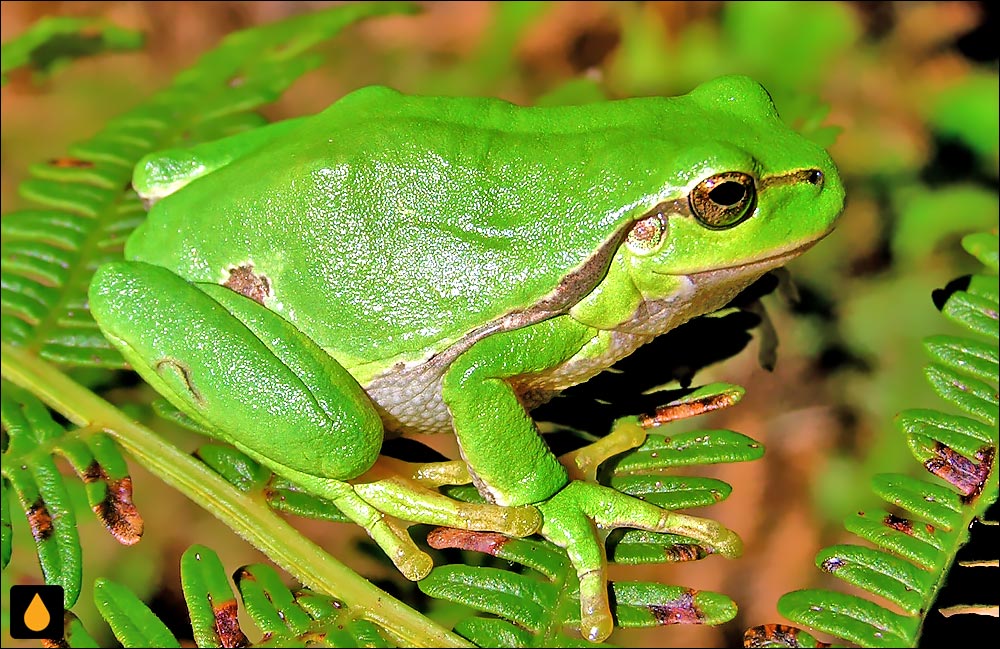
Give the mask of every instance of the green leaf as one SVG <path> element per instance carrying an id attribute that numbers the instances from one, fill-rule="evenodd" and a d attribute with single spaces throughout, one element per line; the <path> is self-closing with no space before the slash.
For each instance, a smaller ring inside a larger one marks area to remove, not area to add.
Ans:
<path id="1" fill-rule="evenodd" d="M 137 647 L 181 647 L 177 640 L 169 630 L 141 600 L 125 587 L 106 579 L 100 578 L 95 580 L 94 597 L 98 610 L 111 627 L 118 641 L 126 648 Z"/>
<path id="2" fill-rule="evenodd" d="M 939 528 L 948 531 L 958 528 L 962 523 L 962 504 L 958 495 L 948 488 L 909 476 L 894 474 L 879 474 L 872 479 L 872 490 L 888 502 L 915 514 Z"/>
<path id="3" fill-rule="evenodd" d="M 255 563 L 237 570 L 234 579 L 247 614 L 265 635 L 255 646 L 289 647 L 317 645 L 337 647 L 391 647 L 373 622 L 360 619 L 339 601 L 306 589 L 290 590 L 272 567 Z M 185 598 L 189 608 L 197 646 L 248 646 L 248 640 L 240 626 L 238 614 L 239 605 L 217 554 L 207 547 L 195 545 L 185 551 L 181 561 L 181 576 Z"/>
<path id="4" fill-rule="evenodd" d="M 650 532 L 642 530 L 628 530 L 620 534 L 610 536 L 608 540 L 608 555 L 614 562 L 628 565 L 643 564 L 673 563 L 700 560 L 708 556 L 712 551 L 691 538 L 673 534 Z"/>
<path id="5" fill-rule="evenodd" d="M 925 110 L 933 127 L 943 135 L 954 137 L 982 156 L 996 155 L 1000 133 L 1000 111 L 997 100 L 998 75 L 995 71 L 979 70 L 959 77 L 960 81 L 951 87 L 931 97 Z"/>
<path id="6" fill-rule="evenodd" d="M 0 85 L 5 85 L 9 79 L 9 73 L 18 68 L 30 68 L 37 78 L 50 75 L 73 59 L 116 50 L 134 50 L 142 47 L 144 42 L 143 35 L 137 31 L 120 28 L 99 19 L 67 17 L 47 17 L 38 21 L 28 31 L 0 47 Z"/>
<path id="7" fill-rule="evenodd" d="M 666 509 L 686 509 L 707 506 L 723 501 L 730 495 L 732 488 L 726 483 L 715 479 L 690 476 L 638 475 L 615 476 L 610 477 L 609 483 L 612 487 L 630 495 L 646 500 Z"/>
<path id="8" fill-rule="evenodd" d="M 764 452 L 762 445 L 747 436 L 729 430 L 700 430 L 669 436 L 654 433 L 649 435 L 646 442 L 635 452 L 622 459 L 615 467 L 615 474 L 620 475 L 654 471 L 683 466 L 749 461 L 762 457 Z"/>
<path id="9" fill-rule="evenodd" d="M 618 622 L 622 627 L 646 627 L 656 625 L 687 624 L 698 624 L 719 625 L 734 619 L 738 610 L 735 603 L 725 595 L 675 586 L 669 586 L 656 583 L 630 582 L 615 582 L 612 587 L 616 604 L 615 611 Z"/>
<path id="10" fill-rule="evenodd" d="M 929 337 L 924 340 L 924 345 L 930 356 L 939 362 L 954 370 L 963 371 L 981 380 L 989 380 L 997 376 L 1000 369 L 1000 354 L 997 347 L 980 342 L 952 336 L 937 335 Z"/>
<path id="11" fill-rule="evenodd" d="M 942 313 L 981 339 L 976 340 L 950 336 L 931 336 L 924 344 L 934 361 L 926 369 L 927 378 L 938 395 L 970 416 L 948 414 L 925 408 L 905 411 L 895 419 L 912 451 L 925 469 L 945 483 L 939 484 L 901 475 L 883 474 L 873 478 L 873 489 L 886 501 L 915 515 L 915 519 L 882 512 L 870 514 L 860 512 L 846 521 L 847 529 L 872 542 L 877 548 L 841 544 L 820 551 L 816 565 L 833 575 L 901 607 L 902 615 L 860 597 L 826 590 L 806 590 L 785 594 L 778 602 L 779 612 L 797 623 L 834 634 L 862 646 L 916 646 L 921 625 L 959 550 L 968 540 L 968 527 L 997 500 L 998 392 L 997 314 L 1000 309 L 996 274 L 980 274 L 969 279 L 967 289 L 954 292 L 945 303 Z M 746 631 L 746 646 L 796 646 L 798 629 L 771 625 Z M 963 238 L 963 246 L 997 273 L 998 237 L 990 232 Z"/>
<path id="12" fill-rule="evenodd" d="M 237 616 L 238 604 L 227 578 L 222 564 L 217 554 L 206 546 L 196 545 L 191 547 L 182 555 L 180 568 L 183 593 L 190 613 L 193 634 L 197 647 L 240 646 L 248 640 L 239 627 Z"/>
<path id="13" fill-rule="evenodd" d="M 933 575 L 910 562 L 887 553 L 856 545 L 837 545 L 823 549 L 816 557 L 817 566 L 843 580 L 896 603 L 911 615 L 919 614 L 928 592 L 933 586 Z"/>
<path id="14" fill-rule="evenodd" d="M 778 610 L 781 615 L 813 628 L 842 637 L 863 647 L 903 647 L 912 646 L 912 640 L 919 626 L 919 619 L 894 613 L 868 600 L 853 595 L 823 590 L 801 590 L 786 594 L 778 601 Z"/>
<path id="15" fill-rule="evenodd" d="M 505 620 L 494 618 L 465 618 L 455 626 L 455 631 L 481 647 L 531 647 L 531 633 Z M 597 647 L 608 645 L 591 645 Z"/>
<path id="16" fill-rule="evenodd" d="M 95 639 L 88 633 L 79 619 L 72 612 L 66 611 L 64 618 L 64 634 L 63 638 L 68 646 L 75 649 L 92 648 L 100 647 Z"/>
<path id="17" fill-rule="evenodd" d="M 36 545 L 40 565 L 46 582 L 63 586 L 66 606 L 72 607 L 80 593 L 82 552 L 77 524 L 64 477 L 56 466 L 53 454 L 65 456 L 83 483 L 90 507 L 113 536 L 124 545 L 136 544 L 142 535 L 143 523 L 132 501 L 132 481 L 120 451 L 108 435 L 94 430 L 68 429 L 56 423 L 48 409 L 36 398 L 27 392 L 4 382 L 0 404 L 0 414 L 9 442 L 3 454 L 4 565 L 10 561 L 11 549 L 8 486 L 16 494 L 26 517 Z"/>

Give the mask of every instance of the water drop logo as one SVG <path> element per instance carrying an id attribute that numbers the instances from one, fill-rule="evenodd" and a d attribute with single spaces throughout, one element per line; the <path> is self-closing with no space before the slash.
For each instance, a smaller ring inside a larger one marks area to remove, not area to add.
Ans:
<path id="1" fill-rule="evenodd" d="M 62 586 L 36 586 L 12 586 L 10 592 L 10 636 L 16 639 L 36 639 L 59 640 L 63 638 L 64 595 Z"/>
<path id="2" fill-rule="evenodd" d="M 32 631 L 39 632 L 48 627 L 51 620 L 51 616 L 38 593 L 36 593 L 25 612 L 24 617 L 25 625 Z"/>

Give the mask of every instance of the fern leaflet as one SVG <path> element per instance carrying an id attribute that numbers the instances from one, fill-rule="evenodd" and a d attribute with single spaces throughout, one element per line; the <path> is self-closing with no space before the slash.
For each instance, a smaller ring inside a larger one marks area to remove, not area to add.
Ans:
<path id="1" fill-rule="evenodd" d="M 938 593 L 960 547 L 968 541 L 969 527 L 998 497 L 996 454 L 998 442 L 998 314 L 1000 307 L 998 284 L 998 234 L 967 235 L 962 245 L 988 267 L 990 273 L 971 276 L 966 287 L 951 294 L 941 309 L 945 316 L 978 337 L 932 336 L 924 344 L 933 361 L 924 372 L 936 392 L 964 414 L 948 414 L 926 408 L 903 411 L 896 419 L 914 455 L 940 482 L 894 474 L 875 476 L 872 487 L 887 503 L 910 512 L 915 518 L 903 517 L 888 511 L 858 513 L 847 520 L 845 527 L 880 549 L 848 544 L 826 548 L 817 555 L 818 567 L 895 605 L 903 612 L 896 612 L 859 596 L 818 589 L 801 590 L 786 594 L 778 602 L 779 612 L 795 622 L 832 634 L 862 646 L 887 647 L 915 646 L 926 615 Z M 745 646 L 818 646 L 817 641 L 806 632 L 779 624 L 750 628 L 745 635 Z"/>
<path id="2" fill-rule="evenodd" d="M 393 647 L 390 633 L 333 598 L 305 589 L 289 590 L 272 567 L 260 564 L 245 566 L 235 572 L 233 579 L 239 593 L 239 601 L 234 593 L 218 555 L 206 546 L 191 546 L 181 558 L 181 579 L 185 602 L 189 611 L 195 643 L 199 647 L 282 647 L 305 646 L 343 647 Z M 181 647 L 180 642 L 161 620 L 128 588 L 107 579 L 97 579 L 94 584 L 95 600 L 101 615 L 111 628 L 117 640 L 125 647 Z M 97 646 L 74 614 L 67 613 L 65 621 L 65 646 L 75 647 Z M 238 615 L 240 600 L 248 616 L 261 631 L 257 642 L 251 642 L 241 626 Z"/>
<path id="3" fill-rule="evenodd" d="M 109 122 L 99 134 L 70 148 L 68 156 L 32 166 L 30 179 L 20 185 L 19 193 L 40 206 L 3 216 L 2 303 L 0 333 L 4 342 L 20 345 L 48 360 L 67 365 L 123 367 L 123 360 L 104 338 L 87 309 L 86 289 L 96 266 L 119 258 L 126 237 L 146 216 L 143 208 L 130 183 L 133 167 L 143 155 L 164 148 L 190 145 L 260 126 L 265 119 L 251 110 L 277 98 L 295 79 L 321 63 L 321 58 L 309 50 L 318 43 L 363 18 L 414 10 L 411 4 L 387 2 L 350 4 L 229 35 L 218 48 L 204 55 L 195 66 L 177 77 L 173 85 L 136 108 Z"/>

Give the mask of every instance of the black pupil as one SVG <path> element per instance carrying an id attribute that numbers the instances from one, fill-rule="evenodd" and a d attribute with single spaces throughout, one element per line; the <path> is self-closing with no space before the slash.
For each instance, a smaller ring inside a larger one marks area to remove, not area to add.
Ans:
<path id="1" fill-rule="evenodd" d="M 742 184 L 732 181 L 727 181 L 712 189 L 709 193 L 709 198 L 716 204 L 729 207 L 736 205 L 742 201 L 746 195 L 746 188 Z"/>

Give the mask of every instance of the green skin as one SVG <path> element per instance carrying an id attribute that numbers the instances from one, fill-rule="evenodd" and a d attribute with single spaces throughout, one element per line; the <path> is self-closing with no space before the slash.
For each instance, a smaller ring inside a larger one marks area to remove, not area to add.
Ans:
<path id="1" fill-rule="evenodd" d="M 174 404 L 218 436 L 313 493 L 330 498 L 371 534 L 410 579 L 423 578 L 432 565 L 393 518 L 522 536 L 538 533 L 567 549 L 581 579 L 583 637 L 600 641 L 613 630 L 607 599 L 604 551 L 593 524 L 675 532 L 696 538 L 725 556 L 740 554 L 739 537 L 712 521 L 676 514 L 585 480 L 573 480 L 543 442 L 527 410 L 565 387 L 584 381 L 647 341 L 694 316 L 715 310 L 767 270 L 785 263 L 830 232 L 843 205 L 843 189 L 829 155 L 782 124 L 765 90 L 745 77 L 722 77 L 677 98 L 642 98 L 571 107 L 525 108 L 494 99 L 410 97 L 378 86 L 351 93 L 318 115 L 283 122 L 187 150 L 161 152 L 139 163 L 133 185 L 153 209 L 126 244 L 126 260 L 100 267 L 90 289 L 91 308 L 102 329 L 139 373 Z M 374 475 L 373 468 L 386 432 L 455 432 L 465 464 L 443 465 L 433 478 Z M 750 184 L 742 198 L 716 193 L 705 202 L 706 178 L 739 171 Z M 446 499 L 431 487 L 471 481 L 491 504 L 473 506 Z M 635 421 L 624 421 L 592 462 L 642 442 Z M 734 209 L 735 218 L 714 222 L 706 212 Z"/>

